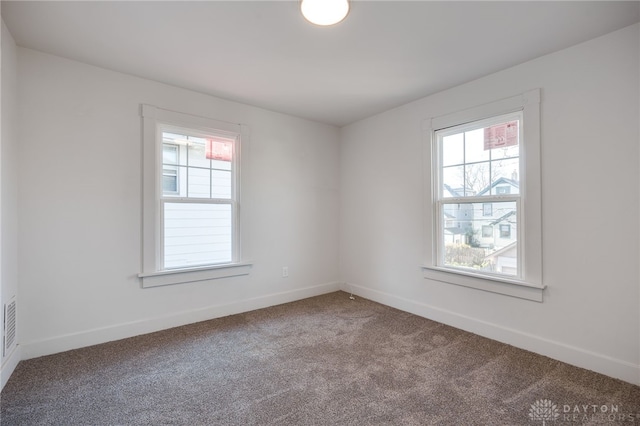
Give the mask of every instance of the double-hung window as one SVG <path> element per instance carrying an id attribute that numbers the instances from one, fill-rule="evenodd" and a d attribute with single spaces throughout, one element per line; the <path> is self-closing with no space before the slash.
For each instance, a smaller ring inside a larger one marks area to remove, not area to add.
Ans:
<path id="1" fill-rule="evenodd" d="M 515 97 L 425 121 L 425 167 L 429 167 L 430 173 L 425 173 L 425 278 L 540 301 L 542 300 L 541 249 L 539 91 L 535 90 Z"/>
<path id="2" fill-rule="evenodd" d="M 238 142 L 238 135 L 215 132 L 201 133 L 188 129 L 182 129 L 166 125 L 160 125 L 163 152 L 162 167 L 162 192 L 160 196 L 160 207 L 161 261 L 160 268 L 164 270 L 230 263 L 236 258 L 234 254 L 235 242 L 233 237 L 235 228 L 237 205 L 234 186 L 234 147 Z M 164 155 L 168 150 L 175 155 Z"/>
<path id="3" fill-rule="evenodd" d="M 435 196 L 435 212 L 437 216 L 438 232 L 437 261 L 440 266 L 462 271 L 512 277 L 520 277 L 522 262 L 519 256 L 519 238 L 506 238 L 504 229 L 513 228 L 518 229 L 518 219 L 521 214 L 520 177 L 520 146 L 522 123 L 522 112 L 508 114 L 463 124 L 435 131 L 436 153 L 436 178 L 438 186 Z M 447 226 L 445 218 L 455 217 L 456 227 Z M 489 228 L 498 225 L 500 229 L 499 235 L 489 234 Z"/>
<path id="4" fill-rule="evenodd" d="M 160 109 L 143 104 L 143 270 L 140 275 L 144 287 L 205 280 L 248 273 L 248 264 L 241 262 L 240 241 L 240 145 L 244 138 L 242 126 Z"/>

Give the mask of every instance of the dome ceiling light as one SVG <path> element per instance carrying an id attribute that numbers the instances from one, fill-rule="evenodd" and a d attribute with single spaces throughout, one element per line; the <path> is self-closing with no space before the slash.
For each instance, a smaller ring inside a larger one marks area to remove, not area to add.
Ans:
<path id="1" fill-rule="evenodd" d="M 327 26 L 336 24 L 342 21 L 347 15 L 350 8 L 348 0 L 302 0 L 300 5 L 301 11 L 306 20 L 314 24 L 321 26 Z"/>

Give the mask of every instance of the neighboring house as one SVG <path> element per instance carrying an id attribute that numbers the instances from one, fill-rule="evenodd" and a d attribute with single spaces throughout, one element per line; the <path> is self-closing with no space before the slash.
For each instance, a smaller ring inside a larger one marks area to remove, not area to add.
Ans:
<path id="1" fill-rule="evenodd" d="M 493 250 L 499 250 L 517 240 L 517 225 L 515 211 L 516 206 L 515 202 L 509 201 L 501 202 L 482 203 L 482 210 L 478 216 L 474 217 L 474 231 L 478 234 L 475 237 L 475 242 L 478 246 L 487 248 Z M 515 180 L 501 177 L 477 194 L 480 196 L 489 193 L 500 195 L 501 194 L 511 194 L 519 192 L 519 182 Z"/>
<path id="2" fill-rule="evenodd" d="M 488 263 L 487 269 L 497 273 L 517 275 L 517 228 L 516 203 L 512 201 L 496 202 L 483 204 L 481 231 L 479 241 L 480 246 L 488 249 L 486 259 Z M 490 192 L 494 195 L 519 193 L 519 181 L 502 177 L 478 194 L 481 195 Z"/>
<path id="3" fill-rule="evenodd" d="M 469 204 L 457 204 L 453 205 L 446 205 L 444 208 L 444 215 L 445 225 L 444 230 L 445 234 L 444 236 L 445 244 L 470 244 L 469 236 L 473 231 L 473 206 Z M 459 190 L 451 189 L 451 186 L 444 184 L 445 197 L 461 197 Z"/>
<path id="4" fill-rule="evenodd" d="M 485 250 L 487 264 L 483 269 L 490 271 L 515 275 L 517 270 L 517 236 L 516 203 L 512 201 L 495 201 L 486 203 L 465 203 L 446 205 L 444 213 L 445 227 L 444 244 L 464 244 Z M 519 192 L 519 184 L 518 180 L 502 177 L 478 192 L 477 197 L 486 194 L 513 194 Z M 445 192 L 451 197 L 460 197 L 461 190 L 444 185 Z"/>

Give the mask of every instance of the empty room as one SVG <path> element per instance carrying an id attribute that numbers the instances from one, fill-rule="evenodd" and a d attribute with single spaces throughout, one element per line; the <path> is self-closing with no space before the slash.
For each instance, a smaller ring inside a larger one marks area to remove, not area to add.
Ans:
<path id="1" fill-rule="evenodd" d="M 525 425 L 640 424 L 640 1 L 378 1 L 370 0 L 190 1 L 1 1 L 0 242 L 1 370 L 0 423 L 4 425 Z"/>

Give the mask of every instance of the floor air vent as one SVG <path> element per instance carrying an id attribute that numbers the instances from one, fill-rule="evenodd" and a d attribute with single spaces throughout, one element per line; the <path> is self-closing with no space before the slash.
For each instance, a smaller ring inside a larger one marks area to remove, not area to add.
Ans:
<path id="1" fill-rule="evenodd" d="M 2 356 L 4 357 L 8 355 L 16 344 L 16 302 L 15 297 L 12 301 L 4 305 L 4 319 L 3 342 L 3 351 Z"/>

